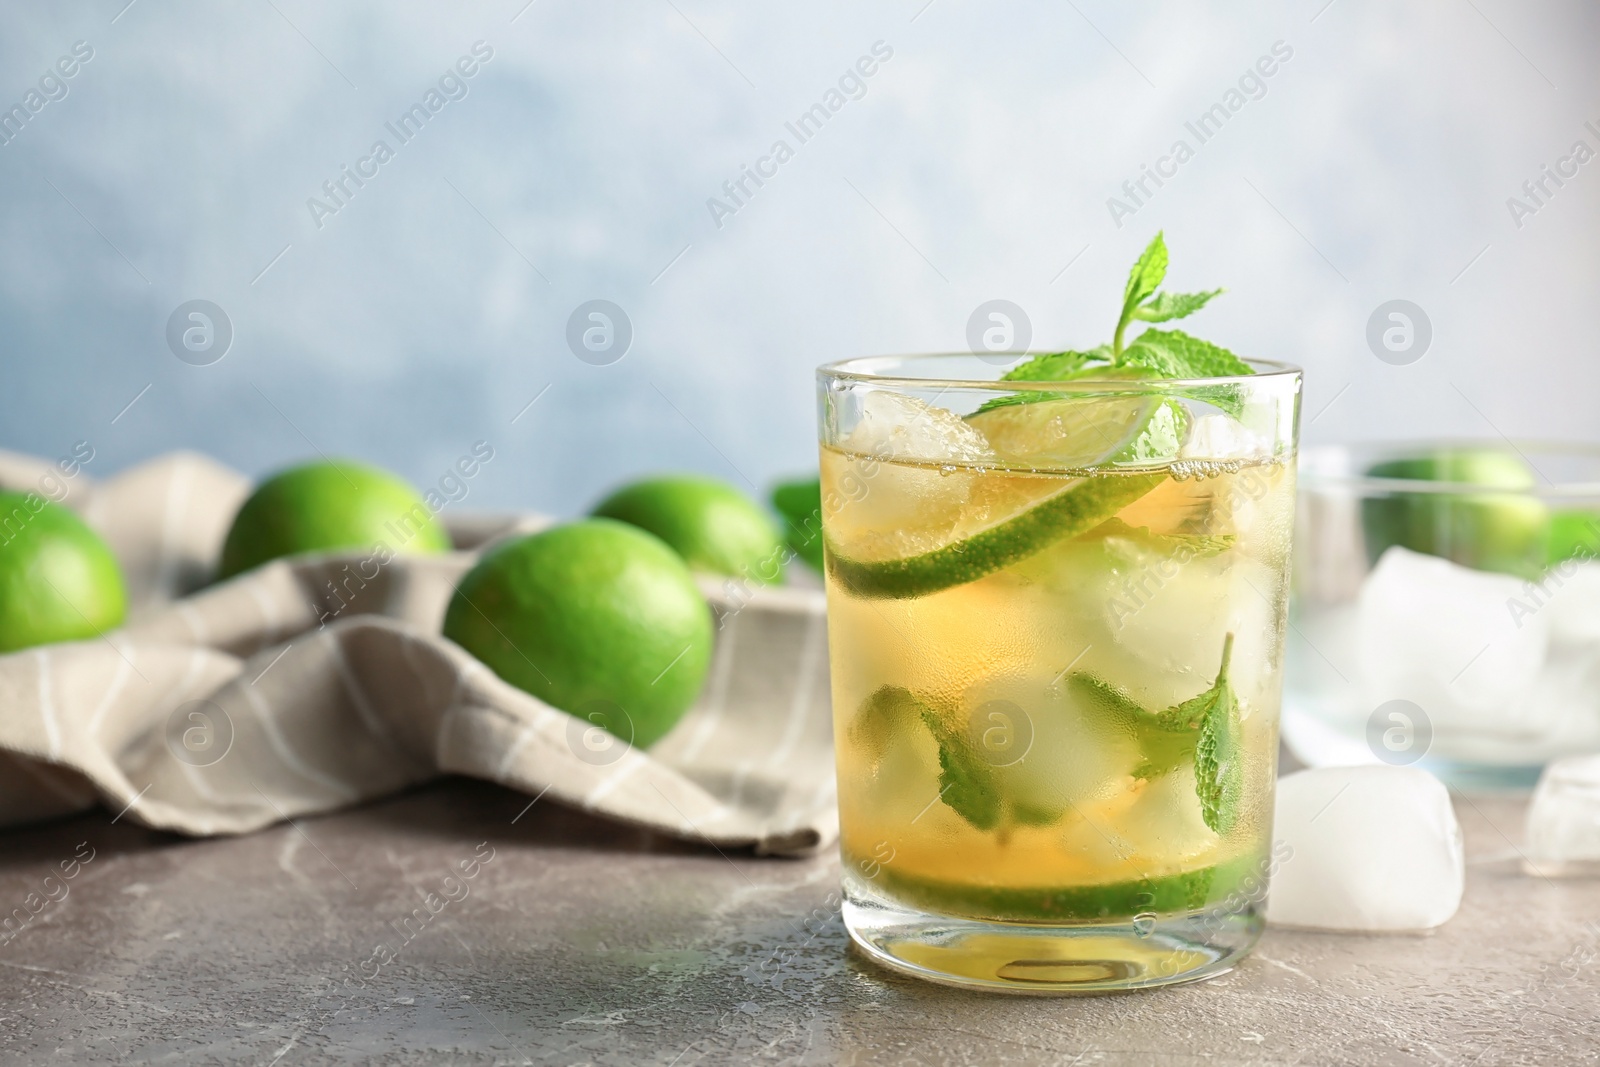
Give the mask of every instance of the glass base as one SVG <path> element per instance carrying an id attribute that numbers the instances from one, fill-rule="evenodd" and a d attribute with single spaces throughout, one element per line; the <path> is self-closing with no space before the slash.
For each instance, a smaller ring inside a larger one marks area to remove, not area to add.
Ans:
<path id="1" fill-rule="evenodd" d="M 911 909 L 873 891 L 869 884 L 845 873 L 842 916 L 853 941 L 875 962 L 898 972 L 945 985 L 1028 995 L 1105 994 L 1201 980 L 1224 974 L 1256 944 L 1264 925 L 1263 905 L 1247 900 L 1235 911 L 1213 910 L 1183 914 L 1145 913 L 1123 922 L 1063 925 L 1000 922 L 944 916 Z"/>

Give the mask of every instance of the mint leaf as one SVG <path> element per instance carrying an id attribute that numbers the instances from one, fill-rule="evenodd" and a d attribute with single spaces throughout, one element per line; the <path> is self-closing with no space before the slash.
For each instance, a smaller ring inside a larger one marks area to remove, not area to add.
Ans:
<path id="1" fill-rule="evenodd" d="M 1038 355 L 1012 369 L 1002 376 L 1002 381 L 1067 381 L 1094 376 L 1110 364 L 1110 350 L 1106 345 L 1089 351 L 1065 351 Z M 985 402 L 974 414 L 1009 405 L 1063 399 L 1066 394 L 1037 391 L 1027 391 L 999 396 Z"/>
<path id="2" fill-rule="evenodd" d="M 848 728 L 849 741 L 865 750 L 875 761 L 882 758 L 895 738 L 902 736 L 919 721 L 926 726 L 938 745 L 940 766 L 940 799 L 967 822 L 983 832 L 999 827 L 1005 810 L 995 768 L 977 756 L 961 735 L 948 729 L 940 715 L 927 702 L 906 687 L 883 684 L 863 701 Z M 1030 811 L 1017 821 L 1025 821 L 1040 814 Z"/>
<path id="3" fill-rule="evenodd" d="M 1226 834 L 1236 821 L 1243 784 L 1243 766 L 1237 702 L 1227 677 L 1235 635 L 1230 633 L 1225 637 L 1219 671 L 1212 686 L 1189 700 L 1159 712 L 1149 712 L 1120 688 L 1082 671 L 1069 676 L 1068 685 L 1081 704 L 1102 721 L 1134 736 L 1144 757 L 1133 773 L 1135 777 L 1148 779 L 1170 772 L 1192 759 L 1203 821 L 1217 834 Z"/>
<path id="4" fill-rule="evenodd" d="M 926 707 L 910 690 L 900 686 L 884 685 L 876 689 L 863 702 L 848 727 L 848 736 L 851 742 L 863 749 L 876 761 L 882 758 L 893 740 L 929 711 Z"/>
<path id="5" fill-rule="evenodd" d="M 940 718 L 930 710 L 924 710 L 921 717 L 939 744 L 941 800 L 976 829 L 983 831 L 993 830 L 1001 824 L 1003 807 L 994 767 L 976 756 L 963 738 L 946 729 Z"/>
<path id="6" fill-rule="evenodd" d="M 895 738 L 901 736 L 918 721 L 925 725 L 939 746 L 939 799 L 975 828 L 986 832 L 1000 826 L 1006 811 L 995 767 L 978 757 L 960 734 L 947 728 L 942 718 L 929 703 L 905 687 L 885 684 L 874 691 L 862 704 L 849 727 L 849 740 L 867 751 L 874 760 L 881 759 Z M 1014 821 L 1035 823 L 1046 814 L 1030 810 L 1013 814 Z"/>
<path id="7" fill-rule="evenodd" d="M 1162 232 L 1158 232 L 1133 266 L 1125 286 L 1122 314 L 1118 334 L 1132 315 L 1135 309 L 1154 293 L 1164 279 L 1168 265 L 1168 253 Z"/>
<path id="8" fill-rule="evenodd" d="M 1231 632 L 1225 638 L 1219 671 L 1213 686 L 1199 696 L 1172 711 L 1182 710 L 1199 719 L 1199 737 L 1195 754 L 1196 791 L 1202 805 L 1202 816 L 1207 826 L 1219 834 L 1226 834 L 1237 820 L 1244 773 L 1237 702 L 1227 678 L 1234 638 Z"/>
<path id="9" fill-rule="evenodd" d="M 1110 351 L 1105 345 L 1088 351 L 1066 351 L 1037 355 L 1027 362 L 1018 365 L 1001 377 L 1003 381 L 1061 381 L 1082 370 L 1091 363 L 1110 362 Z"/>
<path id="10" fill-rule="evenodd" d="M 1121 733 L 1132 735 L 1140 748 L 1142 760 L 1132 773 L 1134 777 L 1147 780 L 1169 772 L 1193 759 L 1197 737 L 1198 722 L 1192 723 L 1176 709 L 1154 714 L 1132 699 L 1123 689 L 1085 672 L 1076 672 L 1068 678 L 1069 689 L 1099 721 L 1113 726 Z"/>
<path id="11" fill-rule="evenodd" d="M 1016 765 L 991 763 L 982 756 L 965 733 L 948 727 L 944 718 L 925 706 L 920 716 L 939 746 L 940 778 L 939 800 L 979 831 L 996 831 L 1001 843 L 1005 843 L 1015 826 L 1042 827 L 1058 822 L 1066 807 L 1049 795 L 1039 797 L 1037 788 L 1029 789 L 1026 777 L 1019 781 Z"/>
<path id="12" fill-rule="evenodd" d="M 1068 679 L 1068 689 L 1080 702 L 1092 709 L 1097 718 L 1126 732 L 1135 733 L 1142 729 L 1144 724 L 1153 722 L 1153 715 L 1135 701 L 1122 689 L 1086 672 L 1073 672 Z"/>
<path id="13" fill-rule="evenodd" d="M 1149 301 L 1134 309 L 1133 318 L 1144 321 L 1161 322 L 1185 317 L 1199 310 L 1213 298 L 1226 290 L 1220 289 L 1191 294 L 1156 293 Z"/>
<path id="14" fill-rule="evenodd" d="M 1189 376 L 1182 371 L 1182 364 L 1167 348 L 1155 345 L 1143 345 L 1138 340 L 1122 353 L 1122 365 L 1148 370 L 1152 378 L 1182 378 Z"/>
<path id="15" fill-rule="evenodd" d="M 1056 822 L 1062 816 L 1062 810 L 1034 806 L 1017 802 L 1009 805 L 1009 812 L 1012 822 L 1018 825 L 1037 827 L 1047 826 Z"/>
<path id="16" fill-rule="evenodd" d="M 1254 369 L 1229 350 L 1179 331 L 1150 328 L 1141 333 L 1123 355 L 1123 362 L 1135 366 L 1149 367 L 1170 376 L 1190 378 L 1247 376 L 1254 373 Z"/>
<path id="17" fill-rule="evenodd" d="M 1163 376 L 1181 378 L 1230 377 L 1251 375 L 1255 370 L 1230 351 L 1180 331 L 1150 328 L 1141 333 L 1122 355 L 1124 364 L 1152 370 Z M 1186 394 L 1211 404 L 1236 419 L 1241 417 L 1244 404 L 1243 392 L 1235 385 L 1195 388 Z"/>

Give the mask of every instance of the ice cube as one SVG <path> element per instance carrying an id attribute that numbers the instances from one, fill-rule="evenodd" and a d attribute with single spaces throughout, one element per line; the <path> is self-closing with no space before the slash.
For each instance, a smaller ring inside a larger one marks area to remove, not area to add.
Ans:
<path id="1" fill-rule="evenodd" d="M 1547 876 L 1600 873 L 1600 754 L 1555 760 L 1546 767 L 1538 783 L 1527 816 L 1524 852 L 1524 867 L 1529 873 Z"/>
<path id="2" fill-rule="evenodd" d="M 1523 613 L 1539 612 L 1547 615 L 1550 639 L 1553 643 L 1596 646 L 1600 644 L 1600 563 L 1567 561 L 1553 566 L 1539 582 L 1525 585 L 1518 610 L 1519 617 L 1529 617 Z"/>
<path id="3" fill-rule="evenodd" d="M 836 457 L 831 466 L 825 456 L 824 484 L 837 485 L 837 491 L 824 494 L 824 521 L 836 550 L 858 558 L 881 559 L 915 555 L 941 546 L 954 537 L 982 474 L 956 466 L 994 459 L 984 436 L 953 413 L 907 396 L 875 391 L 860 396 L 860 421 L 839 443 L 849 456 Z"/>
<path id="4" fill-rule="evenodd" d="M 1359 598 L 1359 662 L 1371 708 L 1393 699 L 1412 700 L 1430 717 L 1435 735 L 1453 730 L 1520 737 L 1543 728 L 1541 705 L 1518 698 L 1532 689 L 1544 664 L 1548 643 L 1548 613 L 1520 614 L 1510 605 L 1524 594 L 1521 579 L 1473 570 L 1446 560 L 1395 546 L 1386 551 L 1364 583 Z"/>
<path id="5" fill-rule="evenodd" d="M 872 390 L 860 394 L 860 420 L 840 444 L 846 450 L 880 459 L 968 463 L 993 459 L 994 455 L 984 435 L 948 409 L 936 407 L 918 399 L 886 391 Z"/>
<path id="6" fill-rule="evenodd" d="M 1102 608 L 1114 641 L 1137 657 L 1141 667 L 1128 673 L 1150 681 L 1140 692 L 1161 705 L 1175 704 L 1207 688 L 1215 677 L 1225 634 L 1233 633 L 1236 639 L 1230 673 L 1237 686 L 1270 676 L 1269 662 L 1279 627 L 1275 605 L 1268 599 L 1275 587 L 1271 570 L 1259 561 L 1229 553 L 1211 557 L 1174 557 L 1169 548 L 1164 555 L 1154 553 L 1134 566 L 1120 569 Z"/>
<path id="7" fill-rule="evenodd" d="M 1263 458 L 1271 455 L 1271 441 L 1256 434 L 1228 415 L 1213 414 L 1200 417 L 1194 421 L 1179 454 L 1181 459 L 1200 459 L 1231 460 Z"/>
<path id="8" fill-rule="evenodd" d="M 1267 918 L 1273 924 L 1345 931 L 1397 931 L 1433 929 L 1453 917 L 1460 903 L 1465 878 L 1462 836 L 1445 786 L 1431 774 L 1414 767 L 1372 766 L 1306 770 L 1281 778 L 1277 790 L 1273 856 L 1277 865 L 1271 881 Z"/>

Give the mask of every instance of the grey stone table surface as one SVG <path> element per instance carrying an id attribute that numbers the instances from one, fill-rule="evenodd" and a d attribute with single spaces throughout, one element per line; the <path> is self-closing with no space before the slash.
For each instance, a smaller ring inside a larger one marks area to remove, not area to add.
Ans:
<path id="1" fill-rule="evenodd" d="M 452 779 L 380 803 L 239 838 L 196 841 L 161 835 L 100 814 L 0 834 L 0 901 L 6 910 L 44 904 L 0 944 L 0 1063 L 335 1063 L 584 1064 L 859 1063 L 892 1064 L 1410 1064 L 1589 1063 L 1600 1057 L 1600 881 L 1549 881 L 1520 874 L 1516 859 L 1524 802 L 1510 798 L 1457 799 L 1470 865 L 1461 913 L 1432 936 L 1364 936 L 1269 930 L 1255 954 L 1232 973 L 1202 984 L 1115 997 L 1050 999 L 969 994 L 885 974 L 850 950 L 837 913 L 837 859 L 777 860 L 686 846 L 484 784 Z"/>

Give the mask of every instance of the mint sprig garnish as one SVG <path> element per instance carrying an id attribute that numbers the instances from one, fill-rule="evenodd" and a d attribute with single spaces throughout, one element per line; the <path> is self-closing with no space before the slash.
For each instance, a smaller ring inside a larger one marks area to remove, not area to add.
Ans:
<path id="1" fill-rule="evenodd" d="M 1169 259 L 1163 233 L 1158 232 L 1133 266 L 1125 287 L 1123 304 L 1110 349 L 1110 366 L 1146 366 L 1177 377 L 1201 377 L 1228 376 L 1252 373 L 1248 365 L 1226 350 L 1175 331 L 1148 330 L 1125 345 L 1125 331 L 1133 321 L 1163 322 L 1185 317 L 1199 310 L 1224 290 L 1185 294 L 1162 293 L 1158 289 L 1165 279 Z M 1144 362 L 1149 356 L 1129 358 L 1129 354 L 1143 342 L 1159 354 L 1159 363 Z"/>
<path id="2" fill-rule="evenodd" d="M 1144 331 L 1124 354 L 1124 361 L 1127 365 L 1138 366 L 1157 371 L 1164 376 L 1192 378 L 1241 376 L 1253 373 L 1249 365 L 1228 350 L 1175 329 L 1169 330 L 1151 328 Z"/>
<path id="3" fill-rule="evenodd" d="M 1227 677 L 1235 636 L 1230 632 L 1224 639 L 1220 667 L 1212 686 L 1189 700 L 1159 712 L 1148 711 L 1119 688 L 1083 671 L 1069 676 L 1068 686 L 1083 706 L 1123 732 L 1131 733 L 1139 744 L 1143 758 L 1133 775 L 1147 780 L 1169 772 L 1192 759 L 1203 821 L 1216 833 L 1225 834 L 1235 824 L 1243 780 L 1238 705 Z"/>
<path id="4" fill-rule="evenodd" d="M 1185 317 L 1201 309 L 1207 302 L 1226 291 L 1221 288 L 1204 292 L 1184 294 L 1156 293 L 1147 302 L 1133 309 L 1132 318 L 1148 322 L 1162 322 Z"/>
<path id="5" fill-rule="evenodd" d="M 1003 376 L 1003 380 L 1048 381 L 1069 380 L 1085 368 L 1108 365 L 1111 358 L 1110 346 L 1102 345 L 1095 349 L 1084 351 L 1065 351 L 1040 355 L 1014 368 Z"/>
<path id="6" fill-rule="evenodd" d="M 1199 310 L 1225 290 L 1217 289 L 1193 293 L 1173 293 L 1160 291 L 1168 270 L 1168 250 L 1159 231 L 1132 267 L 1125 286 L 1121 312 L 1110 344 L 1082 351 L 1066 351 L 1039 355 L 1007 372 L 1002 381 L 1056 381 L 1109 376 L 1107 372 L 1181 379 L 1246 376 L 1255 373 L 1249 365 L 1229 350 L 1175 329 L 1147 328 L 1129 340 L 1127 330 L 1134 322 L 1159 323 L 1184 318 Z M 1237 417 L 1242 404 L 1237 390 L 1219 386 L 1200 397 Z"/>
<path id="7" fill-rule="evenodd" d="M 1169 257 L 1162 233 L 1158 232 L 1157 236 L 1146 248 L 1134 265 L 1126 282 L 1121 314 L 1114 334 L 1111 349 L 1114 364 L 1123 351 L 1123 336 L 1127 326 L 1140 306 L 1154 297 L 1167 272 Z"/>

